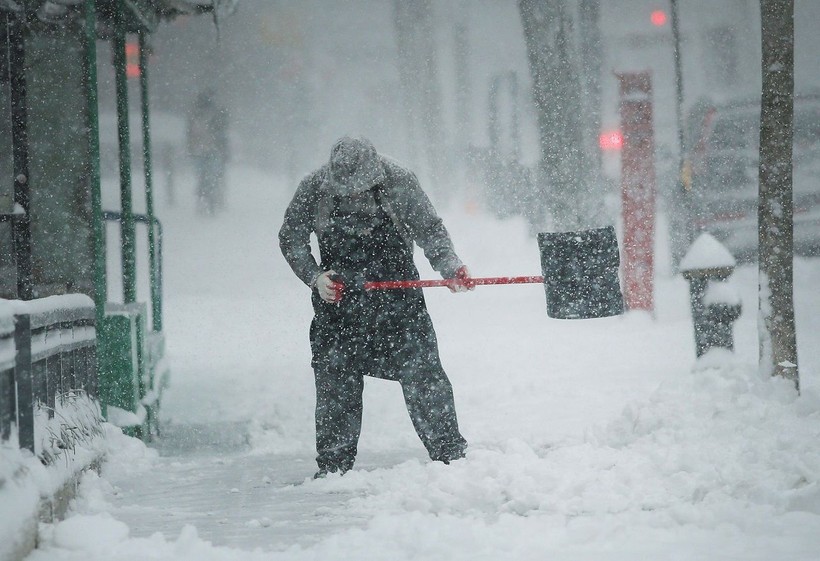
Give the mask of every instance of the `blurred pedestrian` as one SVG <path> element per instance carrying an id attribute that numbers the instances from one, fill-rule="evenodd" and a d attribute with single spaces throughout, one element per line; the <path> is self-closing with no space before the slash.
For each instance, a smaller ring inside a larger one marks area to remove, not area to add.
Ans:
<path id="1" fill-rule="evenodd" d="M 227 110 L 216 102 L 214 91 L 209 89 L 200 92 L 188 117 L 187 136 L 187 148 L 195 169 L 197 183 L 196 187 L 197 209 L 201 214 L 211 215 L 224 208 L 226 195 L 225 170 L 229 157 L 228 128 L 228 117 Z"/>
<path id="2" fill-rule="evenodd" d="M 456 254 L 447 230 L 412 172 L 379 155 L 368 140 L 345 137 L 334 143 L 329 162 L 308 176 L 300 184 L 286 212 L 279 236 L 281 251 L 298 277 L 311 288 L 314 317 L 309 331 L 316 388 L 315 420 L 318 476 L 350 470 L 354 464 L 361 427 L 364 375 L 400 382 L 412 424 L 432 460 L 446 462 L 464 457 L 467 444 L 459 431 L 451 385 L 441 365 L 436 337 L 421 288 L 363 291 L 363 281 L 419 279 L 413 259 L 413 243 L 420 245 L 432 266 L 446 278 L 458 279 L 451 291 L 458 292 L 473 289 L 468 270 Z M 321 264 L 317 264 L 309 246 L 312 231 L 317 234 Z"/>

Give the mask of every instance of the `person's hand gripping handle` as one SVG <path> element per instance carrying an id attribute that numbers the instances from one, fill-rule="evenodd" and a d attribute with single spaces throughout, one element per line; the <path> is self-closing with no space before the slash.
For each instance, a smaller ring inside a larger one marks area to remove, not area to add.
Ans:
<path id="1" fill-rule="evenodd" d="M 475 284 L 472 280 L 471 274 L 466 266 L 463 265 L 456 270 L 453 283 L 448 285 L 449 290 L 453 293 L 465 292 L 474 290 Z"/>
<path id="2" fill-rule="evenodd" d="M 337 273 L 333 269 L 319 274 L 314 281 L 314 285 L 317 290 L 319 295 L 325 302 L 332 303 L 337 303 L 341 301 L 345 287 Z"/>

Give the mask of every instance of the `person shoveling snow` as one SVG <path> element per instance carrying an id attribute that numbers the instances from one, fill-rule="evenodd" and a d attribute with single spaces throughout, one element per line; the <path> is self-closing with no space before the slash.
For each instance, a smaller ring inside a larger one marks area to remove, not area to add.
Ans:
<path id="1" fill-rule="evenodd" d="M 456 254 L 450 236 L 413 173 L 379 155 L 369 140 L 345 137 L 334 143 L 329 162 L 302 180 L 287 209 L 279 237 L 281 251 L 297 276 L 312 289 L 313 318 L 310 335 L 316 390 L 316 440 L 318 476 L 350 470 L 354 464 L 361 428 L 364 375 L 399 381 L 413 425 L 432 460 L 446 463 L 464 457 L 467 444 L 458 427 L 452 387 L 441 365 L 435 332 L 420 287 L 383 291 L 364 291 L 364 282 L 420 278 L 413 260 L 413 243 L 419 244 L 434 269 L 447 279 L 456 279 L 449 287 L 454 293 L 473 289 L 468 270 Z M 318 265 L 310 249 L 310 234 L 316 232 L 322 263 Z"/>

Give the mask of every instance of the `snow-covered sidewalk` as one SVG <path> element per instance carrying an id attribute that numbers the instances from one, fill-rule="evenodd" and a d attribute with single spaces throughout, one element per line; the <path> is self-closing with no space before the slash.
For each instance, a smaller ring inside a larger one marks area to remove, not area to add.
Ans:
<path id="1" fill-rule="evenodd" d="M 193 204 L 161 210 L 166 230 L 166 329 L 173 374 L 164 407 L 168 433 L 152 450 L 131 439 L 115 438 L 102 477 L 88 475 L 71 519 L 44 530 L 44 545 L 29 560 L 237 559 L 637 559 L 817 559 L 820 542 L 820 351 L 815 343 L 820 327 L 820 259 L 797 262 L 797 314 L 803 394 L 799 399 L 784 381 L 761 379 L 756 370 L 756 269 L 745 266 L 734 275 L 745 308 L 736 328 L 736 354 L 710 357 L 696 370 L 686 282 L 659 274 L 654 317 L 642 314 L 588 321 L 559 321 L 546 318 L 543 289 L 537 286 L 481 287 L 464 296 L 430 289 L 426 294 L 440 342 L 443 363 L 453 383 L 461 428 L 471 445 L 467 458 L 448 466 L 428 462 L 414 434 L 397 384 L 368 379 L 360 461 L 350 474 L 313 482 L 313 384 L 306 336 L 311 314 L 307 292 L 280 257 L 275 237 L 293 187 L 254 171 L 233 169 L 230 211 L 212 221 L 193 217 Z M 538 248 L 521 221 L 500 222 L 454 208 L 444 216 L 461 256 L 476 275 L 539 274 Z"/>
<path id="2" fill-rule="evenodd" d="M 357 514 L 344 512 L 350 500 L 362 497 L 361 488 L 338 488 L 329 493 L 326 487 L 316 486 L 307 478 L 315 468 L 311 457 L 287 454 L 248 454 L 246 449 L 233 449 L 223 441 L 220 446 L 203 453 L 159 457 L 148 473 L 134 474 L 130 468 L 109 466 L 104 481 L 90 481 L 90 488 L 97 488 L 108 503 L 106 511 L 130 527 L 132 536 L 148 537 L 157 532 L 176 537 L 188 525 L 195 526 L 200 537 L 215 544 L 246 549 L 253 547 L 284 548 L 292 544 L 313 545 L 330 535 L 349 528 L 365 528 L 371 517 L 365 511 Z M 373 471 L 408 461 L 407 451 L 362 453 L 356 470 Z M 421 454 L 415 454 L 416 464 L 424 460 Z"/>

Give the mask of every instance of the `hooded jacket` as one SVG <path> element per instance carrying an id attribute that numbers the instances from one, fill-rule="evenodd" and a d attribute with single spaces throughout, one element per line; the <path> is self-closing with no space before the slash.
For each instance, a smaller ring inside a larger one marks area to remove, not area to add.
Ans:
<path id="1" fill-rule="evenodd" d="M 377 154 L 370 143 L 363 139 L 352 139 L 345 137 L 334 145 L 329 162 L 303 179 L 285 213 L 284 222 L 279 233 L 279 243 L 284 256 L 297 276 L 309 287 L 322 271 L 311 252 L 310 235 L 313 231 L 320 237 L 330 225 L 330 219 L 336 199 L 358 195 L 376 189 L 379 194 L 372 198 L 387 214 L 412 252 L 414 242 L 421 247 L 431 266 L 445 278 L 452 278 L 462 263 L 455 252 L 449 234 L 428 198 L 421 188 L 414 173 Z"/>

